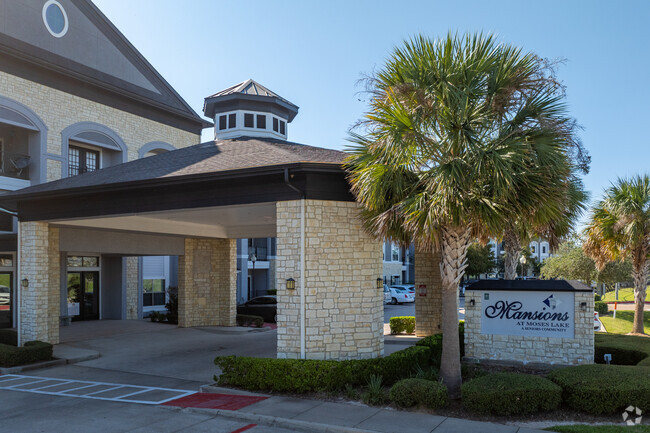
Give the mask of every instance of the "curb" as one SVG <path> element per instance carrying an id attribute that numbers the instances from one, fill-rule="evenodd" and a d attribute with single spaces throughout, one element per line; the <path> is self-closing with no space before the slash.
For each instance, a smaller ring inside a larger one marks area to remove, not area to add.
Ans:
<path id="1" fill-rule="evenodd" d="M 343 426 L 335 426 L 331 425 L 271 416 L 242 412 L 219 409 L 191 408 L 184 408 L 179 411 L 186 411 L 191 413 L 210 414 L 217 416 L 264 425 L 272 427 L 288 428 L 309 433 L 313 432 L 318 433 L 377 433 L 374 431 Z"/>
<path id="2" fill-rule="evenodd" d="M 95 353 L 95 354 L 69 359 L 64 358 L 47 361 L 12 367 L 0 367 L 0 374 L 14 374 L 34 370 L 76 363 L 100 358 L 100 353 Z"/>

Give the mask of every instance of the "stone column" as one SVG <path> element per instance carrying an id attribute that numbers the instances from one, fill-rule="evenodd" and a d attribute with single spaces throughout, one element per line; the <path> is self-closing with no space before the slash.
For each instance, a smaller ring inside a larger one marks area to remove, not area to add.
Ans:
<path id="1" fill-rule="evenodd" d="M 416 293 L 415 306 L 416 337 L 424 337 L 435 334 L 441 333 L 442 297 L 442 287 L 440 273 L 440 264 L 441 260 L 440 253 L 416 249 L 415 254 L 415 289 Z M 427 290 L 426 296 L 420 296 L 419 289 L 419 285 L 425 285 Z"/>
<path id="2" fill-rule="evenodd" d="M 358 216 L 357 203 L 316 200 L 305 200 L 305 355 L 307 359 L 359 359 L 383 356 L 383 291 L 376 288 L 376 279 L 382 275 L 382 259 L 381 242 L 372 239 L 363 229 Z M 300 331 L 301 326 L 300 309 L 300 292 L 302 285 L 300 277 L 301 200 L 277 202 L 277 253 L 276 266 L 278 305 L 278 358 L 299 358 L 301 350 Z M 286 290 L 286 281 L 289 277 L 296 280 L 296 290 Z"/>
<path id="3" fill-rule="evenodd" d="M 187 238 L 185 242 L 185 254 L 179 257 L 179 269 L 178 273 L 179 287 L 179 327 L 210 326 L 234 326 L 236 322 L 236 281 L 237 276 L 236 255 L 236 239 L 203 239 Z"/>
<path id="4" fill-rule="evenodd" d="M 20 322 L 23 344 L 27 341 L 38 340 L 55 344 L 59 344 L 59 327 L 61 302 L 60 300 L 61 292 L 59 238 L 59 229 L 51 227 L 46 223 L 38 222 L 21 222 L 20 226 L 21 246 L 20 268 L 21 272 L 20 279 L 29 279 L 29 286 L 21 289 Z"/>
<path id="5" fill-rule="evenodd" d="M 139 272 L 139 257 L 125 257 L 126 269 L 126 320 L 132 320 L 139 319 L 138 308 L 141 301 L 139 294 L 139 287 L 141 276 Z"/>

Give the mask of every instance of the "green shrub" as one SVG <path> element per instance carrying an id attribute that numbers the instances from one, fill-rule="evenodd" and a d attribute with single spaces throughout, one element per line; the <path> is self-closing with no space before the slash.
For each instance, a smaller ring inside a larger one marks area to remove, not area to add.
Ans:
<path id="1" fill-rule="evenodd" d="M 362 399 L 364 403 L 372 405 L 383 405 L 386 401 L 386 395 L 382 385 L 382 375 L 372 375 L 368 378 L 367 387 L 367 391 L 362 395 Z"/>
<path id="2" fill-rule="evenodd" d="M 171 286 L 167 288 L 168 302 L 164 305 L 167 310 L 166 319 L 169 323 L 178 324 L 178 310 L 179 306 L 178 301 L 178 287 Z"/>
<path id="3" fill-rule="evenodd" d="M 432 409 L 437 409 L 443 407 L 447 404 L 447 388 L 439 382 L 416 378 L 409 378 L 398 381 L 390 390 L 390 398 L 393 403 L 399 407 L 404 407 L 404 408 L 422 405 Z"/>
<path id="4" fill-rule="evenodd" d="M 604 363 L 603 355 L 607 353 L 612 354 L 612 364 L 621 365 L 631 365 L 646 366 L 650 367 L 650 339 L 646 337 L 630 336 L 625 335 L 596 333 L 595 338 L 595 363 Z"/>
<path id="5" fill-rule="evenodd" d="M 215 358 L 215 364 L 221 368 L 222 374 L 214 379 L 221 385 L 231 385 L 257 391 L 273 391 L 303 393 L 308 392 L 342 390 L 348 385 L 353 386 L 365 385 L 372 375 L 382 376 L 384 383 L 389 385 L 398 380 L 412 375 L 418 365 L 426 365 L 429 358 L 429 348 L 413 346 L 383 358 L 363 360 L 336 361 L 330 360 L 299 360 L 227 356 Z"/>
<path id="6" fill-rule="evenodd" d="M 5 329 L 0 329 L 0 344 L 10 345 L 13 346 L 17 346 L 17 333 L 15 330 Z"/>
<path id="7" fill-rule="evenodd" d="M 424 338 L 416 343 L 416 346 L 423 346 L 431 348 L 431 357 L 429 363 L 434 366 L 439 367 L 442 353 L 442 334 L 435 334 Z M 464 321 L 459 321 L 459 332 L 460 354 L 461 359 L 465 355 L 464 344 Z"/>
<path id="8" fill-rule="evenodd" d="M 413 334 L 415 330 L 415 317 L 409 316 L 390 317 L 390 324 L 391 334 L 399 334 L 403 332 L 407 334 Z"/>
<path id="9" fill-rule="evenodd" d="M 598 301 L 594 303 L 594 311 L 599 313 L 601 315 L 607 314 L 608 312 L 608 304 L 605 302 Z"/>
<path id="10" fill-rule="evenodd" d="M 594 301 L 596 302 L 601 301 L 601 296 L 599 294 L 595 293 L 594 294 Z"/>
<path id="11" fill-rule="evenodd" d="M 605 365 L 595 364 L 563 368 L 551 372 L 548 377 L 563 389 L 563 397 L 565 404 L 574 409 L 593 414 L 620 414 L 629 404 L 638 407 L 644 411 L 650 410 L 650 368 L 635 366 Z"/>
<path id="12" fill-rule="evenodd" d="M 562 401 L 562 389 L 551 381 L 542 377 L 518 373 L 496 373 L 474 379 L 462 385 L 461 390 L 463 405 L 467 409 L 477 413 L 497 415 L 526 414 L 556 409 Z"/>
<path id="13" fill-rule="evenodd" d="M 52 352 L 53 348 L 51 344 L 39 341 L 31 341 L 25 343 L 24 347 L 18 347 L 4 344 L 0 344 L 0 366 L 5 367 L 10 367 L 29 364 L 42 361 L 46 361 L 52 359 Z"/>
<path id="14" fill-rule="evenodd" d="M 236 317 L 236 321 L 238 326 L 253 326 L 258 328 L 262 327 L 264 323 L 264 319 L 262 317 L 253 315 L 249 315 L 237 314 Z"/>

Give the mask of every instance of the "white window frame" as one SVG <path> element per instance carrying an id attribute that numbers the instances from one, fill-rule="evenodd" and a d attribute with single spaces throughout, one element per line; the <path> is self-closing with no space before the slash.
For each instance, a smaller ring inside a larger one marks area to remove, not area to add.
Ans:
<path id="1" fill-rule="evenodd" d="M 67 177 L 70 177 L 69 172 L 70 174 L 69 166 L 70 162 L 69 159 L 69 155 L 70 147 L 83 148 L 98 153 L 99 158 L 98 159 L 97 170 L 103 168 L 104 157 L 103 152 L 103 147 L 94 146 L 72 139 L 68 139 L 68 153 L 69 154 L 65 155 L 66 160 L 67 172 L 68 173 Z"/>

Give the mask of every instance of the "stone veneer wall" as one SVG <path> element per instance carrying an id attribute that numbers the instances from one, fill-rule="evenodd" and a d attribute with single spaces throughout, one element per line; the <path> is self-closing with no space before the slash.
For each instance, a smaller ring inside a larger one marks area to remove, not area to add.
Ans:
<path id="1" fill-rule="evenodd" d="M 23 104 L 36 113 L 47 126 L 47 152 L 53 156 L 67 159 L 67 155 L 61 155 L 62 145 L 61 133 L 66 127 L 82 121 L 94 122 L 108 127 L 117 133 L 128 147 L 127 161 L 138 159 L 138 151 L 144 145 L 153 141 L 162 141 L 180 148 L 200 143 L 200 135 L 179 129 L 73 95 L 0 71 L 0 94 Z M 47 158 L 47 180 L 52 181 L 61 178 L 61 161 L 54 158 Z"/>
<path id="2" fill-rule="evenodd" d="M 185 254 L 179 257 L 179 269 L 178 273 L 179 289 L 179 327 L 208 326 L 234 326 L 236 322 L 236 287 L 237 275 L 236 252 L 236 239 L 204 239 L 186 238 L 185 243 Z"/>
<path id="3" fill-rule="evenodd" d="M 343 202 L 316 200 L 305 200 L 305 334 L 306 338 L 305 353 L 307 359 L 357 359 L 377 357 L 383 355 L 383 291 L 376 288 L 376 279 L 382 275 L 382 255 L 381 244 L 365 233 L 358 217 L 358 205 L 353 202 Z M 277 257 L 276 268 L 278 296 L 278 358 L 300 358 L 300 291 L 302 285 L 300 279 L 300 200 L 277 202 Z M 285 288 L 288 277 L 296 280 L 296 290 L 289 291 Z"/>
<path id="4" fill-rule="evenodd" d="M 441 258 L 440 253 L 436 253 L 416 249 L 415 254 L 415 318 L 416 328 L 415 332 L 417 337 L 424 337 L 435 334 L 441 333 L 442 305 L 442 288 L 440 272 L 440 266 Z M 427 291 L 426 296 L 419 296 L 419 285 L 426 285 Z"/>
<path id="5" fill-rule="evenodd" d="M 140 281 L 139 266 L 139 257 L 125 257 L 126 267 L 126 320 L 132 320 L 140 318 L 138 314 L 139 286 Z"/>
<path id="6" fill-rule="evenodd" d="M 571 365 L 592 364 L 594 360 L 594 334 L 593 325 L 594 307 L 593 296 L 591 292 L 575 292 L 574 321 L 575 319 L 574 338 L 570 339 L 546 337 L 537 337 L 506 335 L 480 334 L 481 326 L 482 302 L 484 291 L 466 291 L 465 302 L 465 356 L 468 360 L 511 361 L 525 364 L 530 363 Z M 580 311 L 581 302 L 586 302 L 587 307 L 586 311 Z M 469 304 L 473 298 L 475 303 L 473 307 Z"/>
<path id="7" fill-rule="evenodd" d="M 21 314 L 22 342 L 37 340 L 59 344 L 60 280 L 59 229 L 51 227 L 46 223 L 38 222 L 21 222 L 21 247 L 22 253 L 20 258 L 21 278 L 29 279 L 29 286 L 21 289 Z"/>

